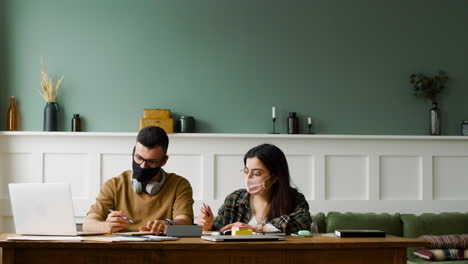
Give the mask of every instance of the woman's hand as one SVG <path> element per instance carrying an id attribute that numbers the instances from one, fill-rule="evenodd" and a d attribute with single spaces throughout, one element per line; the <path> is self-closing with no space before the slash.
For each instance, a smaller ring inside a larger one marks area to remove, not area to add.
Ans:
<path id="1" fill-rule="evenodd" d="M 214 221 L 214 217 L 211 209 L 209 205 L 203 205 L 205 206 L 200 209 L 201 214 L 198 216 L 197 221 L 196 220 L 197 225 L 202 226 L 202 230 L 205 231 L 210 231 L 212 228 Z"/>
<path id="2" fill-rule="evenodd" d="M 255 232 L 258 232 L 257 227 L 257 226 L 250 225 L 240 222 L 234 222 L 236 223 L 229 224 L 220 229 L 221 232 L 226 231 L 224 230 L 231 229 L 233 227 L 243 226 L 248 228 Z"/>

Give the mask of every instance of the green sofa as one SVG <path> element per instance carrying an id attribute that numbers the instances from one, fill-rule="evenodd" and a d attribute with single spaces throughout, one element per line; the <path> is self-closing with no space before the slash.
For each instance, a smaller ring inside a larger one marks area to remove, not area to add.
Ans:
<path id="1" fill-rule="evenodd" d="M 320 233 L 334 233 L 334 229 L 373 229 L 386 231 L 386 234 L 403 237 L 416 238 L 425 235 L 437 235 L 464 234 L 468 233 L 468 213 L 439 213 L 441 214 L 426 213 L 421 215 L 405 214 L 389 214 L 385 213 L 381 214 L 369 213 L 345 213 L 331 212 L 326 215 L 323 213 L 313 214 L 314 230 Z M 408 264 L 422 263 L 455 264 L 468 264 L 468 260 L 454 261 L 441 261 L 435 262 L 422 260 L 412 254 L 416 249 L 411 247 L 408 251 Z"/>

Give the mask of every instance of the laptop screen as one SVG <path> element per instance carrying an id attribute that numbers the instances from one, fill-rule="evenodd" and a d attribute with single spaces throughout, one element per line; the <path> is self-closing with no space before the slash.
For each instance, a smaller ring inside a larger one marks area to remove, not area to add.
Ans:
<path id="1" fill-rule="evenodd" d="M 13 183 L 9 185 L 10 197 L 15 227 L 16 234 L 41 235 L 76 235 L 77 233 L 75 222 L 74 212 L 70 185 L 66 183 Z"/>

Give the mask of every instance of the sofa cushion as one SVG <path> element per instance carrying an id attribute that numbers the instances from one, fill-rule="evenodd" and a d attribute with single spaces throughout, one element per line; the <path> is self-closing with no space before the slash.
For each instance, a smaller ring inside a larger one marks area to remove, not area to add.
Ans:
<path id="1" fill-rule="evenodd" d="M 326 217 L 324 213 L 321 212 L 317 214 L 312 216 L 312 225 L 311 230 L 312 232 L 325 233 L 326 231 Z"/>
<path id="2" fill-rule="evenodd" d="M 468 248 L 468 234 L 463 234 L 465 235 L 442 235 L 438 236 L 432 235 L 424 235 L 420 237 L 419 238 L 419 239 L 429 241 L 431 242 L 431 246 L 428 248 L 437 249 L 464 249 Z"/>
<path id="3" fill-rule="evenodd" d="M 468 233 L 468 213 L 444 213 L 436 214 L 430 213 L 426 213 L 418 216 L 411 214 L 402 214 L 401 219 L 403 223 L 403 236 L 413 238 L 419 237 L 423 235 L 442 235 L 459 234 Z"/>
<path id="4" fill-rule="evenodd" d="M 442 235 L 459 234 L 468 233 L 468 213 L 441 213 L 437 214 L 431 213 L 426 213 L 418 216 L 411 214 L 402 214 L 401 218 L 403 225 L 403 236 L 413 238 L 419 237 L 423 235 Z M 408 258 L 414 257 L 413 252 L 418 248 L 408 248 Z"/>
<path id="5" fill-rule="evenodd" d="M 393 214 L 393 215 L 385 213 L 380 214 L 372 213 L 347 213 L 331 212 L 327 214 L 326 223 L 326 233 L 334 233 L 336 229 L 365 229 L 380 230 L 384 231 L 389 235 L 402 236 L 402 224 L 400 218 L 400 214 Z"/>

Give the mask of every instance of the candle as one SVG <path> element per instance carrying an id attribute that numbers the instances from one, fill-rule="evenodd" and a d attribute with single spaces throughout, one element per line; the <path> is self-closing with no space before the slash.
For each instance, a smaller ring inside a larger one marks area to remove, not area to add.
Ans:
<path id="1" fill-rule="evenodd" d="M 275 107 L 274 105 L 272 108 L 272 118 L 276 118 L 276 114 Z"/>
<path id="2" fill-rule="evenodd" d="M 311 125 L 311 117 L 308 117 L 308 125 Z"/>

